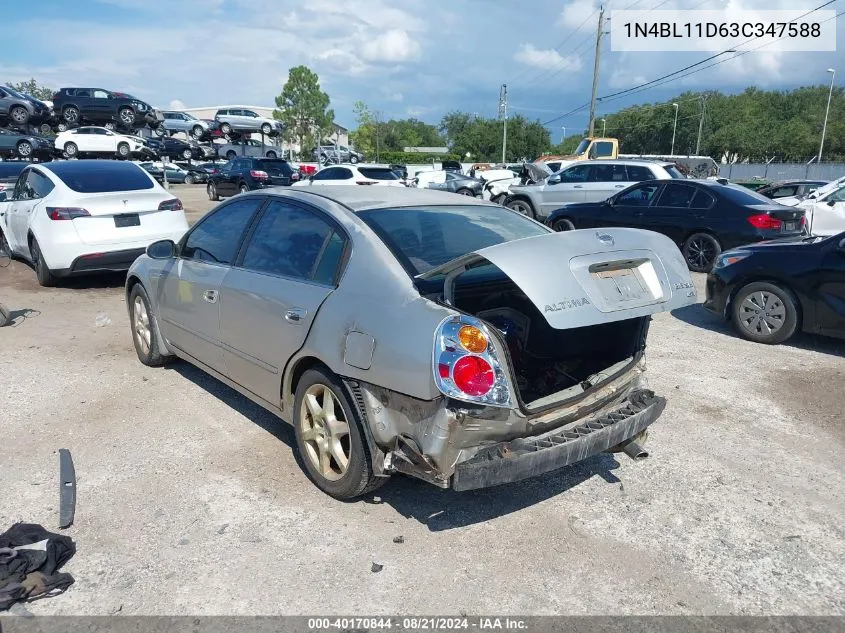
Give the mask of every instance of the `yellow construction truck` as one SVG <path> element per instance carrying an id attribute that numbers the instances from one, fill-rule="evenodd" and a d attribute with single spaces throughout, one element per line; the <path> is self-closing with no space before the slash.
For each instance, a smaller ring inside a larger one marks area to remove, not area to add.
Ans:
<path id="1" fill-rule="evenodd" d="M 713 159 L 708 156 L 652 155 L 630 154 L 619 154 L 619 140 L 611 137 L 585 137 L 579 144 L 573 154 L 565 156 L 542 156 L 533 161 L 537 163 L 543 163 L 554 173 L 577 161 L 592 159 L 650 159 L 674 162 L 684 174 L 694 178 L 705 178 L 718 175 L 718 167 Z"/>

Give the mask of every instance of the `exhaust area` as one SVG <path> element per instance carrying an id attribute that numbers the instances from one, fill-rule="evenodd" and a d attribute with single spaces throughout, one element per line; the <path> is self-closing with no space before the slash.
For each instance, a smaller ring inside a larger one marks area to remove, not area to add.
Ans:
<path id="1" fill-rule="evenodd" d="M 633 440 L 626 443 L 622 448 L 623 452 L 636 462 L 649 456 L 649 453 L 640 445 Z"/>

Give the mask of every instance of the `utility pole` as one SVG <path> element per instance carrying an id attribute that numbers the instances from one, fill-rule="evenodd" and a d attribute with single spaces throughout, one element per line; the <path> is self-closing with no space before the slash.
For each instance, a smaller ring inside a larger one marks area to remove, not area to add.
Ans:
<path id="1" fill-rule="evenodd" d="M 508 114 L 507 109 L 508 105 L 507 100 L 507 85 L 503 83 L 500 90 L 499 107 L 499 117 L 503 119 L 503 131 L 502 154 L 502 163 L 506 164 L 507 127 L 507 120 Z"/>
<path id="2" fill-rule="evenodd" d="M 595 116 L 595 109 L 597 97 L 598 83 L 598 78 L 600 63 L 601 41 L 604 29 L 604 9 L 602 4 L 599 13 L 595 53 L 592 92 L 589 115 L 589 137 L 594 136 Z"/>
<path id="3" fill-rule="evenodd" d="M 831 74 L 830 88 L 827 102 L 821 139 L 817 162 L 817 165 L 821 163 L 822 158 L 822 154 L 825 138 L 831 100 L 835 76 L 835 69 L 830 68 L 826 71 Z"/>
<path id="4" fill-rule="evenodd" d="M 706 94 L 701 97 L 700 106 L 701 110 L 699 127 L 695 153 L 697 157 L 700 151 L 700 147 L 702 135 L 704 118 L 705 114 L 706 104 L 707 95 Z"/>

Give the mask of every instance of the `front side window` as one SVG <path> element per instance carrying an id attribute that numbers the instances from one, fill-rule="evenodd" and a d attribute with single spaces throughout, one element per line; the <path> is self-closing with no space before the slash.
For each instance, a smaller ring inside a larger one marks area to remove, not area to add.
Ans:
<path id="1" fill-rule="evenodd" d="M 655 184 L 650 184 L 646 185 L 640 185 L 630 189 L 620 195 L 616 202 L 617 204 L 627 206 L 648 206 L 659 186 Z"/>
<path id="2" fill-rule="evenodd" d="M 264 198 L 250 198 L 241 200 L 236 200 L 217 208 L 214 212 L 202 220 L 189 234 L 182 250 L 182 256 L 194 260 L 229 265 L 234 259 L 240 241 L 254 214 L 263 202 Z"/>
<path id="3" fill-rule="evenodd" d="M 241 265 L 250 270 L 302 280 L 332 284 L 343 252 L 343 237 L 339 236 L 339 247 L 334 228 L 314 212 L 282 201 L 274 200 L 267 207 L 246 249 Z"/>
<path id="4" fill-rule="evenodd" d="M 845 186 L 832 193 L 827 197 L 825 201 L 839 202 L 845 201 Z"/>
<path id="5" fill-rule="evenodd" d="M 567 169 L 560 173 L 560 183 L 580 183 L 587 182 L 590 178 L 592 167 L 588 165 L 579 165 Z"/>

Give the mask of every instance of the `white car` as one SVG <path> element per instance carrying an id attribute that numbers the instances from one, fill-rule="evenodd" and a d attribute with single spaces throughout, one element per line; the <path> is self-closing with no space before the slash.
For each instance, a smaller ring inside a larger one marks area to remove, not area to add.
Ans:
<path id="1" fill-rule="evenodd" d="M 835 189 L 830 189 L 826 186 L 817 190 L 796 205 L 797 208 L 804 209 L 808 229 L 811 235 L 818 236 L 826 236 L 835 235 L 845 231 L 845 182 L 841 182 Z M 813 196 L 823 189 L 826 190 L 819 195 Z"/>
<path id="2" fill-rule="evenodd" d="M 7 243 L 1 245 L 15 255 L 31 262 L 41 286 L 53 286 L 60 277 L 97 272 L 127 270 L 148 245 L 160 239 L 178 241 L 188 228 L 181 201 L 165 190 L 143 169 L 129 161 L 91 160 L 87 161 L 55 161 L 27 166 L 20 174 L 10 197 L 7 191 L 0 193 L 0 238 Z"/>
<path id="3" fill-rule="evenodd" d="M 292 186 L 343 185 L 349 185 L 354 184 L 404 187 L 405 185 L 400 177 L 389 166 L 383 165 L 343 165 L 326 167 L 318 171 L 311 177 L 296 183 Z"/>
<path id="4" fill-rule="evenodd" d="M 792 196 L 781 197 L 777 199 L 777 203 L 789 206 L 797 206 L 799 203 L 812 201 L 820 198 L 838 189 L 845 184 L 845 177 L 841 177 L 812 191 L 804 197 Z"/>
<path id="5" fill-rule="evenodd" d="M 59 133 L 56 137 L 54 142 L 56 149 L 62 151 L 66 157 L 71 158 L 76 157 L 82 154 L 118 156 L 122 158 L 128 158 L 134 153 L 140 153 L 147 148 L 142 141 L 137 137 L 122 135 L 102 127 L 85 126 Z"/>

